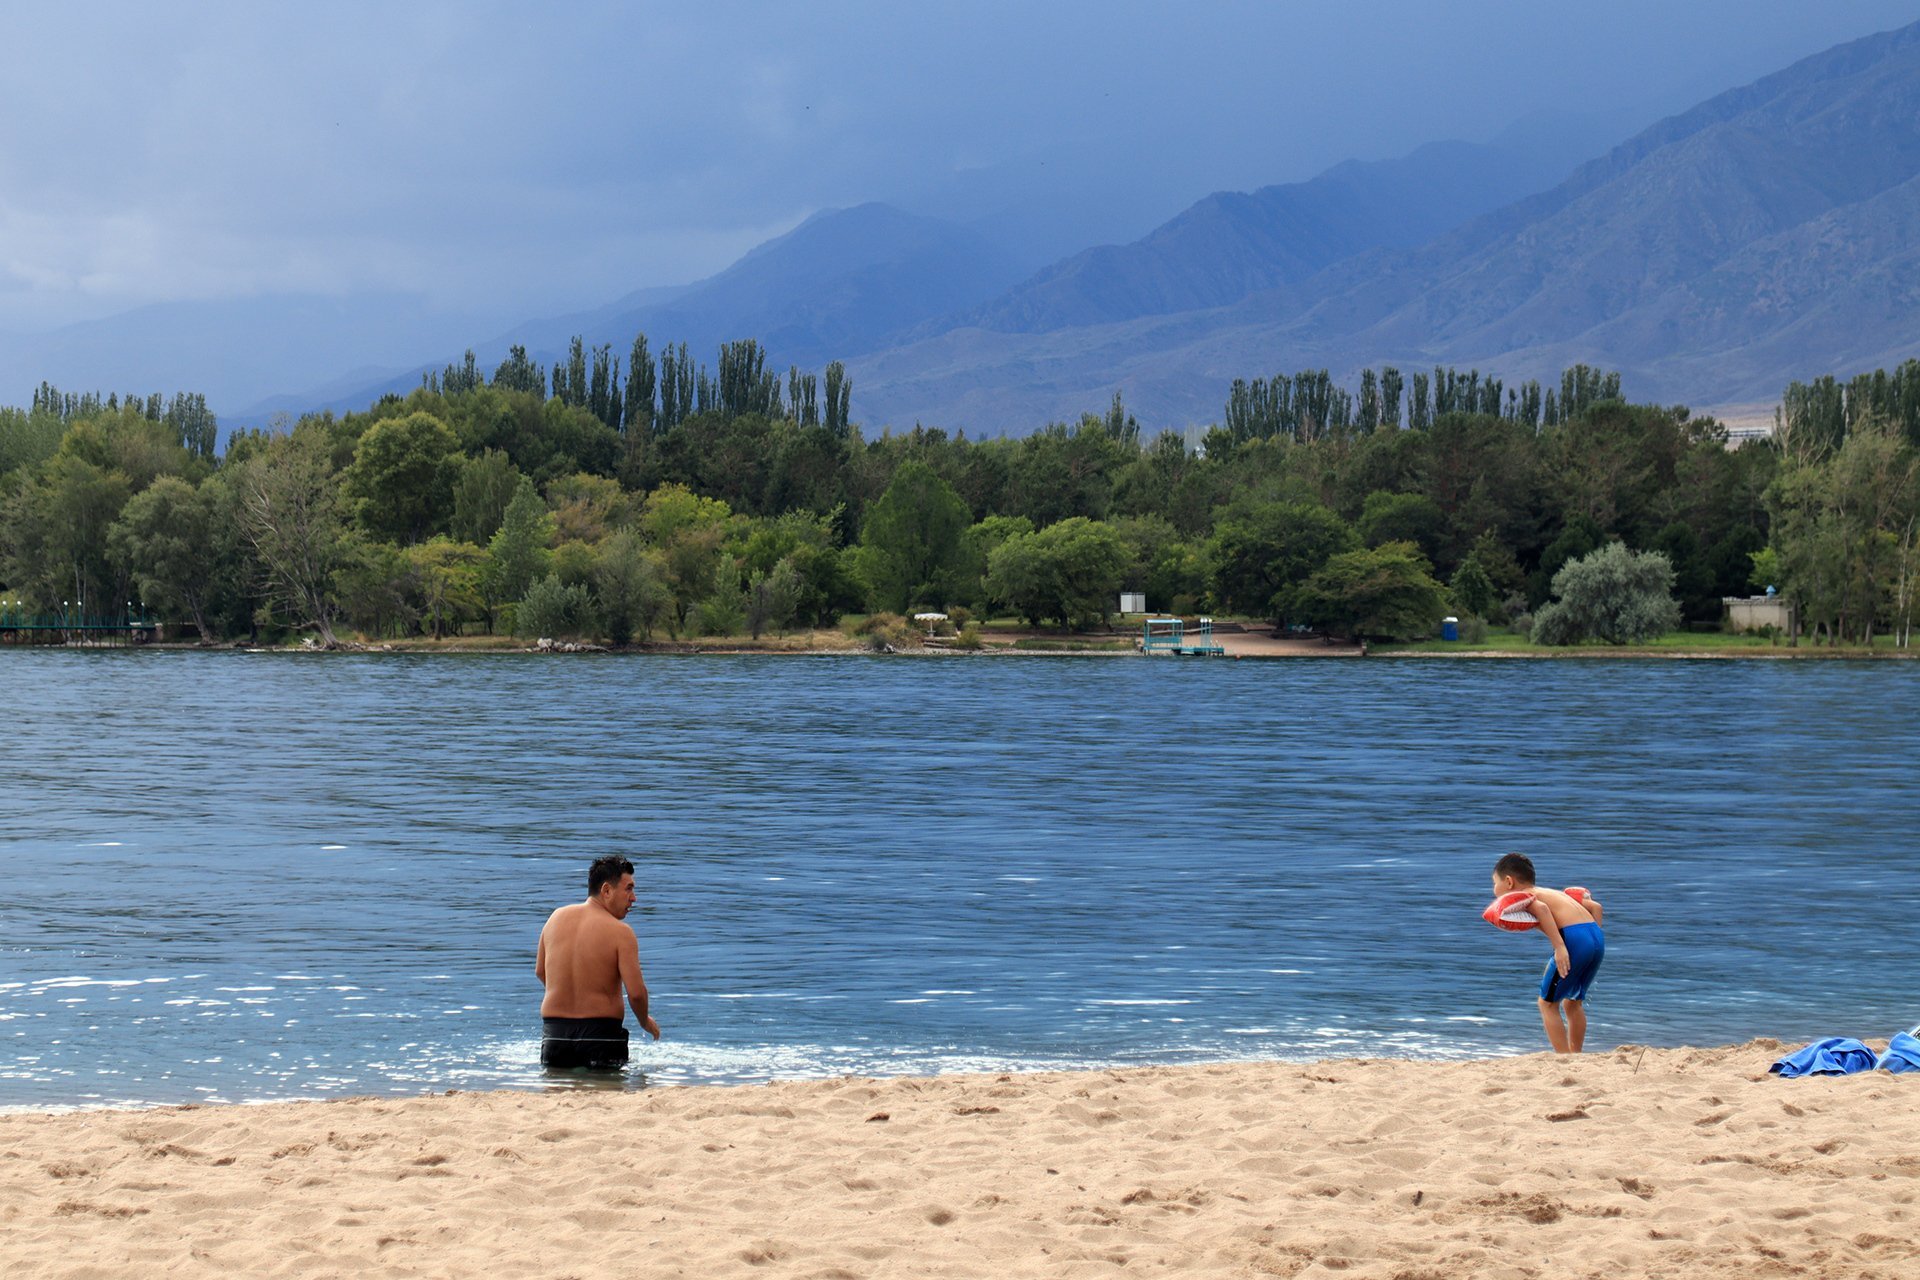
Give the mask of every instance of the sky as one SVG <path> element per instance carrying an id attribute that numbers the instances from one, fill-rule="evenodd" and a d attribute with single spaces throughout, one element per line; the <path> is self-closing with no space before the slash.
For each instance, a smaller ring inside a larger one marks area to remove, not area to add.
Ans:
<path id="1" fill-rule="evenodd" d="M 804 4 L 253 3 L 10 4 L 0 81 L 0 332 L 31 333 L 156 302 L 401 292 L 504 321 L 597 305 L 639 288 L 699 279 L 817 210 L 885 199 L 928 213 L 978 217 L 1011 202 L 1059 209 L 1075 234 L 1128 239 L 1206 193 L 1301 179 L 1343 159 L 1393 157 L 1434 139 L 1488 140 L 1521 119 L 1582 120 L 1613 138 L 1844 40 L 1920 20 L 1920 0 L 1788 3 L 1771 0 L 1618 0 L 1602 5 L 1526 0 L 1305 3 L 903 3 L 825 0 Z"/>

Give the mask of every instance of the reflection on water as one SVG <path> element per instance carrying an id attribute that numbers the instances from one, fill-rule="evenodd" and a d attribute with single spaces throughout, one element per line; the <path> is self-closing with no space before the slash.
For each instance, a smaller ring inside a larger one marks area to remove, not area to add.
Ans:
<path id="1" fill-rule="evenodd" d="M 1565 661 L 1538 663 L 1159 663 L 1133 660 L 801 658 L 607 659 L 30 652 L 0 655 L 13 720 L 0 787 L 0 1107 L 237 1100 L 482 1088 L 575 1088 L 1273 1056 L 1489 1054 L 1536 1047 L 1531 985 L 1546 955 L 1538 937 L 1500 934 L 1478 921 L 1494 856 L 1526 849 L 1550 882 L 1589 884 L 1608 904 L 1608 958 L 1592 1000 L 1593 1044 L 1886 1033 L 1916 1020 L 1914 784 L 1901 745 L 1920 711 L 1919 671 L 1904 664 Z M 624 1077 L 553 1080 L 540 1068 L 533 943 L 548 910 L 583 895 L 586 862 L 609 849 L 633 855 L 642 892 L 634 922 L 666 1040 L 641 1043 Z"/>

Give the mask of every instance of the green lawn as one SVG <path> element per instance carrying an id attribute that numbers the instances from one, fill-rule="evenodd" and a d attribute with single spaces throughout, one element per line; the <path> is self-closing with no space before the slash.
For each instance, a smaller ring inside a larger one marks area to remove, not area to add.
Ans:
<path id="1" fill-rule="evenodd" d="M 1711 655 L 1772 650 L 1781 653 L 1840 654 L 1870 652 L 1864 646 L 1852 645 L 1833 648 L 1811 645 L 1803 639 L 1797 650 L 1788 646 L 1784 638 L 1772 639 L 1762 635 L 1712 632 L 1672 632 L 1638 645 L 1610 646 L 1597 643 L 1563 647 L 1534 645 L 1528 638 L 1499 627 L 1490 627 L 1486 639 L 1480 642 L 1429 640 L 1401 643 L 1382 643 L 1371 647 L 1375 653 L 1444 653 L 1501 652 L 1547 656 L 1558 654 L 1674 654 L 1695 653 Z M 1876 639 L 1871 652 L 1896 652 L 1890 636 Z"/>

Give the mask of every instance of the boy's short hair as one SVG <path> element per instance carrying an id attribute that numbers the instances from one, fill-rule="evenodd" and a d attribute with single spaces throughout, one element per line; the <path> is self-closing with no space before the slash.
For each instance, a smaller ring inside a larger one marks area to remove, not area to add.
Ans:
<path id="1" fill-rule="evenodd" d="M 618 881 L 622 875 L 631 875 L 634 869 L 630 861 L 618 855 L 605 855 L 595 860 L 589 868 L 588 881 L 589 896 L 595 896 L 602 884 Z"/>
<path id="2" fill-rule="evenodd" d="M 1527 885 L 1533 885 L 1536 879 L 1534 866 L 1529 858 L 1524 855 L 1516 853 L 1509 853 L 1498 860 L 1494 869 L 1494 874 L 1509 876 L 1519 883 Z"/>

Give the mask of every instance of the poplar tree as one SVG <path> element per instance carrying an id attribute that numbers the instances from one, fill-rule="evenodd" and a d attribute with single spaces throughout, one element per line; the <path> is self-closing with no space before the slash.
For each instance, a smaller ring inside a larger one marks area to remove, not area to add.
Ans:
<path id="1" fill-rule="evenodd" d="M 628 366 L 629 372 L 623 406 L 623 429 L 630 436 L 637 435 L 643 436 L 651 432 L 655 416 L 655 373 L 646 335 L 640 332 L 634 339 Z"/>
<path id="2" fill-rule="evenodd" d="M 1383 369 L 1381 376 L 1381 421 L 1384 426 L 1397 429 L 1400 424 L 1401 409 L 1400 403 L 1403 387 L 1402 375 L 1396 367 L 1388 366 Z"/>

